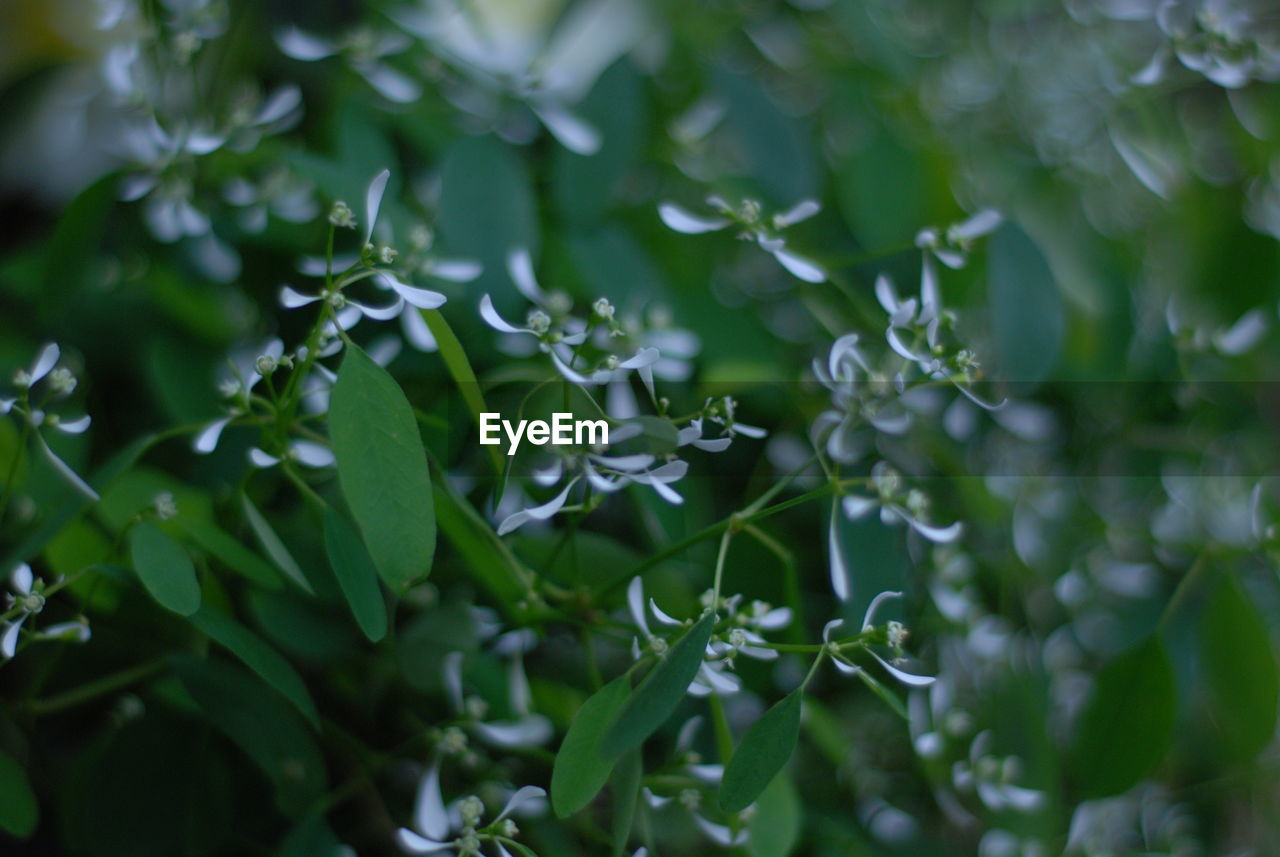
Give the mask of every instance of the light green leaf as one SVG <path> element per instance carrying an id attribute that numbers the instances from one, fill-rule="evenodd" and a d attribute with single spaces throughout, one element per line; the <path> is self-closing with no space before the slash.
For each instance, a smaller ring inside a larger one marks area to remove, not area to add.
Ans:
<path id="1" fill-rule="evenodd" d="M 287 698 L 304 716 L 313 727 L 319 729 L 319 716 L 303 680 L 288 662 L 266 642 L 222 612 L 205 605 L 189 619 L 203 633 L 230 651 L 255 673 Z"/>
<path id="2" fill-rule="evenodd" d="M 39 817 L 38 803 L 25 772 L 18 762 L 3 752 L 0 752 L 0 828 L 21 839 L 26 839 L 35 831 Z"/>
<path id="3" fill-rule="evenodd" d="M 606 731 L 613 723 L 630 695 L 630 674 L 624 674 L 607 684 L 584 702 L 574 717 L 554 762 L 551 780 L 550 795 L 553 808 L 558 817 L 565 818 L 579 811 L 591 801 L 609 778 L 614 761 L 605 759 L 601 752 L 601 743 Z"/>
<path id="4" fill-rule="evenodd" d="M 474 578 L 497 598 L 508 613 L 518 612 L 516 604 L 526 596 L 529 587 L 523 582 L 526 572 L 505 542 L 497 536 L 493 529 L 475 510 L 465 498 L 457 494 L 442 477 L 438 477 L 434 487 L 434 493 L 440 529 L 465 561 Z"/>
<path id="5" fill-rule="evenodd" d="M 401 593 L 430 571 L 436 540 L 434 505 L 427 461 L 412 409 L 396 381 L 354 344 L 349 344 L 331 396 L 330 434 L 341 486 L 377 570 L 394 591 Z"/>
<path id="6" fill-rule="evenodd" d="M 281 571 L 294 583 L 306 592 L 314 595 L 314 591 L 296 561 L 262 514 L 246 495 L 241 494 L 241 499 L 245 516 L 261 547 Z"/>
<path id="7" fill-rule="evenodd" d="M 385 636 L 387 629 L 386 606 L 378 583 L 377 570 L 357 532 L 332 506 L 325 506 L 323 522 L 326 551 L 340 587 L 362 631 L 372 641 L 377 642 Z"/>
<path id="8" fill-rule="evenodd" d="M 695 677 L 700 666 L 716 620 L 714 612 L 708 612 L 673 646 L 636 688 L 603 739 L 600 752 L 606 759 L 615 759 L 623 753 L 639 745 L 666 721 L 683 698 L 689 685 Z"/>
<path id="9" fill-rule="evenodd" d="M 132 562 L 138 576 L 150 595 L 163 606 L 181 615 L 189 616 L 197 611 L 201 604 L 201 592 L 195 569 L 189 556 L 180 544 L 153 524 L 143 521 L 132 528 L 129 538 Z"/>
<path id="10" fill-rule="evenodd" d="M 1227 574 L 1209 599 L 1199 631 L 1200 649 L 1207 678 L 1212 715 L 1223 744 L 1234 760 L 1252 759 L 1272 738 L 1275 728 L 1278 692 L 1276 663 L 1266 624 L 1233 577 Z"/>
<path id="11" fill-rule="evenodd" d="M 865 669 L 858 671 L 857 675 L 869 689 L 883 701 L 896 713 L 905 720 L 909 720 L 909 714 L 904 704 L 898 694 L 873 677 Z"/>
<path id="12" fill-rule="evenodd" d="M 756 813 L 750 825 L 747 849 L 753 857 L 787 857 L 795 848 L 801 832 L 802 806 L 794 786 L 788 777 L 784 775 L 774 778 L 757 800 Z"/>
<path id="13" fill-rule="evenodd" d="M 738 812 L 754 802 L 789 760 L 796 746 L 799 734 L 803 695 L 803 691 L 798 688 L 773 706 L 748 729 L 725 770 L 720 792 L 720 804 L 727 812 Z"/>
<path id="14" fill-rule="evenodd" d="M 1172 736 L 1177 705 L 1175 679 L 1169 657 L 1158 637 L 1153 636 L 1119 655 L 1101 669 L 1096 678 L 1093 692 L 1079 720 L 1071 754 L 1073 771 L 1083 794 L 1090 798 L 1108 796 L 1126 791 L 1150 771 L 1163 756 Z"/>
<path id="15" fill-rule="evenodd" d="M 286 814 L 295 815 L 302 812 L 323 794 L 327 780 L 323 758 L 314 740 L 289 706 L 273 691 L 257 679 L 229 664 L 214 660 L 204 661 L 184 655 L 174 658 L 175 670 L 183 685 L 212 723 L 253 760 L 273 784 L 277 803 Z"/>

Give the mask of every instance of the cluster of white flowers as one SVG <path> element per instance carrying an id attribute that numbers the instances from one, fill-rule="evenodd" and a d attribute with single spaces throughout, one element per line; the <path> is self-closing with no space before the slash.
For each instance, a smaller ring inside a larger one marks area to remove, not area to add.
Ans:
<path id="1" fill-rule="evenodd" d="M 821 283 L 827 281 L 827 273 L 820 264 L 790 249 L 782 232 L 789 227 L 815 216 L 821 209 L 817 200 L 805 199 L 788 209 L 766 217 L 761 202 L 748 198 L 736 207 L 717 195 L 707 197 L 707 203 L 718 212 L 712 217 L 694 214 L 674 203 L 664 202 L 659 207 L 659 216 L 670 229 L 687 234 L 700 234 L 718 231 L 733 227 L 738 230 L 738 237 L 753 242 L 770 254 L 791 274 L 802 280 L 813 283 Z"/>
<path id="2" fill-rule="evenodd" d="M 0 662 L 15 658 L 24 623 L 42 612 L 46 604 L 46 586 L 43 580 L 36 577 L 28 564 L 22 562 L 12 572 L 9 582 L 13 592 L 6 594 L 5 609 L 0 619 Z M 28 628 L 27 639 L 31 641 L 50 640 L 85 642 L 90 638 L 90 630 L 87 618 L 82 616 L 77 619 L 53 624 L 40 629 Z"/>
<path id="3" fill-rule="evenodd" d="M 96 500 L 97 492 L 52 450 L 41 434 L 41 429 L 50 428 L 65 434 L 81 434 L 89 428 L 92 419 L 86 414 L 70 418 L 47 409 L 51 403 L 71 395 L 78 386 L 78 379 L 69 367 L 58 365 L 62 353 L 57 343 L 48 343 L 40 349 L 30 368 L 15 370 L 11 380 L 16 395 L 0 399 L 0 415 L 8 415 L 25 423 L 36 446 L 43 456 L 66 481 L 87 497 Z M 11 486 L 4 486 L 7 501 L 7 493 Z"/>

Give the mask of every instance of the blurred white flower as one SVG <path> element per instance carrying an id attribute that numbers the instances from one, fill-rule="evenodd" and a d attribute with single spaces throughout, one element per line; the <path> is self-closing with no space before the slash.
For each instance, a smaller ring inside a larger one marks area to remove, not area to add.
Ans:
<path id="1" fill-rule="evenodd" d="M 659 205 L 659 214 L 664 224 L 675 231 L 687 234 L 701 234 L 725 229 L 731 226 L 738 228 L 740 238 L 753 241 L 770 254 L 788 271 L 799 279 L 813 283 L 826 282 L 826 271 L 816 262 L 790 250 L 782 234 L 782 230 L 812 217 L 820 211 L 820 203 L 811 199 L 802 200 L 791 208 L 766 218 L 760 203 L 753 199 L 745 199 L 740 206 L 734 207 L 722 198 L 714 195 L 707 198 L 707 203 L 719 212 L 711 217 L 691 213 L 675 203 L 664 202 Z"/>

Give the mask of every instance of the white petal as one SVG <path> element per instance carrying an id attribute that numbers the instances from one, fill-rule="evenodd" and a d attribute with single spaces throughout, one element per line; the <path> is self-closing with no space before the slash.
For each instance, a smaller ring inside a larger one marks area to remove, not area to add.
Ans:
<path id="1" fill-rule="evenodd" d="M 404 298 L 398 295 L 396 300 L 391 304 L 380 307 L 369 305 L 348 299 L 348 306 L 357 309 L 361 315 L 379 321 L 384 321 L 396 318 L 403 312 L 405 304 Z"/>
<path id="2" fill-rule="evenodd" d="M 91 422 L 90 416 L 85 415 L 76 419 L 58 422 L 56 429 L 67 434 L 80 434 L 87 430 Z"/>
<path id="3" fill-rule="evenodd" d="M 442 797 L 439 780 L 439 764 L 435 763 L 427 770 L 420 784 L 415 803 L 414 822 L 418 830 L 432 839 L 441 840 L 447 837 L 450 830 L 449 817 Z"/>
<path id="4" fill-rule="evenodd" d="M 60 458 L 56 455 L 39 434 L 35 433 L 36 438 L 43 453 L 48 461 L 60 474 L 64 479 L 79 491 L 82 495 L 95 502 L 101 498 L 94 489 Z"/>
<path id="5" fill-rule="evenodd" d="M 785 228 L 814 216 L 822 209 L 817 200 L 807 199 L 798 203 L 790 209 L 774 216 L 774 223 L 777 228 Z"/>
<path id="6" fill-rule="evenodd" d="M 627 369 L 633 369 L 651 365 L 656 362 L 660 357 L 660 353 L 657 348 L 647 347 L 641 349 L 632 357 L 620 363 L 618 368 Z"/>
<path id="7" fill-rule="evenodd" d="M 670 627 L 681 627 L 684 623 L 671 616 L 659 608 L 654 599 L 650 597 L 649 602 L 649 607 L 657 621 L 661 624 Z"/>
<path id="8" fill-rule="evenodd" d="M 694 820 L 707 836 L 720 845 L 727 847 L 735 847 L 746 843 L 748 836 L 748 829 L 744 827 L 735 835 L 727 826 L 714 823 L 695 813 Z"/>
<path id="9" fill-rule="evenodd" d="M 443 305 L 447 300 L 446 296 L 438 292 L 413 286 L 386 272 L 377 275 L 379 279 L 399 294 L 405 301 L 414 306 L 423 309 L 435 309 Z"/>
<path id="10" fill-rule="evenodd" d="M 621 456 L 593 455 L 589 456 L 591 460 L 600 466 L 608 469 L 632 473 L 643 470 L 651 465 L 654 461 L 654 456 L 647 454 L 636 454 Z"/>
<path id="11" fill-rule="evenodd" d="M 314 468 L 322 468 L 334 465 L 336 459 L 331 449 L 319 443 L 305 440 L 295 440 L 290 445 L 291 452 L 301 464 Z"/>
<path id="12" fill-rule="evenodd" d="M 892 665 L 878 655 L 874 652 L 870 652 L 875 659 L 895 678 L 901 682 L 910 686 L 917 687 L 924 687 L 932 684 L 937 680 L 933 677 L 918 675 L 906 672 Z"/>
<path id="13" fill-rule="evenodd" d="M 446 691 L 455 712 L 461 712 L 464 705 L 462 677 L 462 666 L 464 654 L 458 650 L 445 655 L 442 662 L 442 676 Z"/>
<path id="14" fill-rule="evenodd" d="M 431 276 L 453 282 L 469 282 L 477 278 L 483 271 L 483 265 L 478 261 L 466 259 L 437 259 L 430 262 L 426 273 Z"/>
<path id="15" fill-rule="evenodd" d="M 661 796 L 654 794 L 646 785 L 642 790 L 646 803 L 652 808 L 656 809 L 661 808 L 671 802 L 674 798 L 670 796 Z"/>
<path id="16" fill-rule="evenodd" d="M 532 747 L 544 744 L 552 737 L 554 730 L 549 720 L 539 715 L 530 715 L 517 721 L 495 722 L 488 723 L 480 722 L 473 724 L 483 739 L 494 746 L 510 748 Z"/>
<path id="17" fill-rule="evenodd" d="M 1268 322 L 1261 308 L 1256 308 L 1245 313 L 1229 328 L 1214 334 L 1214 344 L 1219 351 L 1229 356 L 1236 356 L 1244 353 L 1253 348 L 1264 336 L 1268 327 Z"/>
<path id="18" fill-rule="evenodd" d="M 275 41 L 283 53 L 292 58 L 303 61 L 314 61 L 334 55 L 337 51 L 337 47 L 333 42 L 304 32 L 293 26 L 276 31 Z"/>
<path id="19" fill-rule="evenodd" d="M 0 653 L 6 659 L 12 659 L 16 653 L 16 649 L 22 623 L 26 617 L 25 613 L 16 620 L 10 623 L 5 626 L 2 637 L 0 635 Z"/>
<path id="20" fill-rule="evenodd" d="M 889 277 L 883 273 L 878 275 L 875 284 L 875 293 L 878 301 L 887 313 L 894 315 L 898 309 L 900 302 Z"/>
<path id="21" fill-rule="evenodd" d="M 927 539 L 936 543 L 949 543 L 956 540 L 961 534 L 963 529 L 962 522 L 957 521 L 946 527 L 940 527 L 924 524 L 903 510 L 896 507 L 885 507 L 891 509 L 895 512 L 914 529 Z"/>
<path id="22" fill-rule="evenodd" d="M 34 584 L 34 575 L 29 565 L 25 562 L 19 564 L 13 571 L 11 575 L 11 584 L 15 590 L 22 595 L 26 595 L 30 593 Z"/>
<path id="23" fill-rule="evenodd" d="M 823 268 L 816 263 L 793 253 L 782 246 L 770 250 L 778 261 L 791 273 L 798 278 L 811 283 L 821 283 L 826 281 L 827 275 Z"/>
<path id="24" fill-rule="evenodd" d="M 428 855 L 452 853 L 453 849 L 452 842 L 443 842 L 426 839 L 408 828 L 400 828 L 396 834 L 397 844 L 404 850 L 417 855 Z"/>
<path id="25" fill-rule="evenodd" d="M 666 202 L 659 205 L 659 215 L 665 225 L 675 231 L 687 234 L 700 234 L 719 230 L 729 225 L 731 221 L 726 218 L 708 218 L 695 215 L 672 203 Z"/>
<path id="26" fill-rule="evenodd" d="M 627 593 L 628 605 L 633 621 L 647 639 L 653 636 L 648 627 L 645 613 L 643 583 L 641 576 L 636 576 L 628 585 Z"/>
<path id="27" fill-rule="evenodd" d="M 489 326 L 501 332 L 508 333 L 531 333 L 532 331 L 512 325 L 503 319 L 496 311 L 488 294 L 484 294 L 480 300 L 479 311 L 482 318 Z"/>
<path id="28" fill-rule="evenodd" d="M 511 797 L 504 808 L 492 823 L 496 824 L 528 803 L 536 801 L 546 796 L 546 791 L 540 787 L 526 786 L 517 790 Z"/>
<path id="29" fill-rule="evenodd" d="M 831 641 L 833 633 L 838 626 L 844 624 L 844 621 L 841 617 L 830 621 L 825 624 L 823 629 L 822 636 L 824 643 Z"/>
<path id="30" fill-rule="evenodd" d="M 511 250 L 507 256 L 507 269 L 510 277 L 517 288 L 524 296 L 535 303 L 542 304 L 545 298 L 544 294 L 537 282 L 530 253 L 527 248 L 519 247 Z"/>
<path id="31" fill-rule="evenodd" d="M 400 319 L 406 340 L 417 350 L 428 353 L 438 351 L 438 344 L 425 321 L 419 312 L 409 311 L 401 314 Z"/>
<path id="32" fill-rule="evenodd" d="M 60 357 L 60 347 L 55 343 L 48 343 L 40 351 L 29 372 L 30 378 L 29 385 L 33 386 L 47 375 L 57 363 Z"/>
<path id="33" fill-rule="evenodd" d="M 248 454 L 249 459 L 254 466 L 261 468 L 269 468 L 279 463 L 280 459 L 269 454 L 257 447 L 251 447 Z"/>
<path id="34" fill-rule="evenodd" d="M 364 238 L 365 244 L 370 241 L 375 223 L 379 212 L 382 200 L 390 175 L 390 169 L 384 169 L 375 176 L 367 188 L 365 215 L 366 220 Z"/>
<path id="35" fill-rule="evenodd" d="M 755 625 L 762 630 L 776 630 L 785 627 L 791 623 L 793 616 L 791 607 L 778 607 L 770 610 L 763 616 L 757 619 Z"/>
<path id="36" fill-rule="evenodd" d="M 545 504 L 522 510 L 506 518 L 499 526 L 497 531 L 498 535 L 504 535 L 523 525 L 530 520 L 546 520 L 552 517 L 565 505 L 570 491 L 579 479 L 575 478 L 567 484 L 560 494 Z"/>
<path id="37" fill-rule="evenodd" d="M 14 398 L 0 398 L 0 414 L 8 414 L 17 400 Z"/>
<path id="38" fill-rule="evenodd" d="M 302 96 L 300 88 L 295 85 L 287 85 L 276 90 L 265 102 L 254 117 L 254 124 L 270 124 L 283 119 L 302 105 Z"/>
<path id="39" fill-rule="evenodd" d="M 417 101 L 422 93 L 421 86 L 409 76 L 383 63 L 360 64 L 359 70 L 363 77 L 381 94 L 389 100 L 396 103 L 411 103 Z"/>
<path id="40" fill-rule="evenodd" d="M 988 208 L 981 210 L 962 222 L 954 225 L 948 230 L 949 236 L 961 241 L 968 241 L 985 236 L 996 230 L 1004 221 L 1003 216 L 997 210 Z"/>
<path id="41" fill-rule="evenodd" d="M 601 134 L 595 127 L 554 102 L 543 101 L 537 104 L 531 103 L 530 107 L 541 122 L 565 148 L 577 154 L 587 156 L 593 155 L 600 150 L 602 142 Z"/>
<path id="42" fill-rule="evenodd" d="M 847 601 L 850 595 L 849 582 L 849 573 L 845 563 L 839 537 L 838 526 L 839 517 L 833 506 L 828 537 L 829 565 L 830 576 L 833 592 L 840 601 Z"/>
<path id="43" fill-rule="evenodd" d="M 883 591 L 875 596 L 869 604 L 866 610 L 861 626 L 864 630 L 872 626 L 874 615 L 880 605 L 887 600 L 901 598 L 903 593 L 899 591 Z"/>
<path id="44" fill-rule="evenodd" d="M 282 307 L 287 308 L 297 308 L 320 300 L 320 295 L 307 295 L 297 291 L 291 286 L 286 284 L 281 287 L 279 298 Z"/>
<path id="45" fill-rule="evenodd" d="M 704 662 L 699 669 L 698 677 L 718 695 L 731 695 L 737 693 L 741 688 L 741 679 L 737 676 L 722 669 L 717 669 Z"/>
<path id="46" fill-rule="evenodd" d="M 920 311 L 917 321 L 921 324 L 927 324 L 938 317 L 940 306 L 940 293 L 936 266 L 933 263 L 933 257 L 927 252 L 923 255 L 920 291 Z"/>

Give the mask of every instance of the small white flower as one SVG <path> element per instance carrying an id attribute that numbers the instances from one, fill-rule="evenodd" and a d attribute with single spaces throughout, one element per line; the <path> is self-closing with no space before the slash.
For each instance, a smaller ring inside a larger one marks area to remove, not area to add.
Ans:
<path id="1" fill-rule="evenodd" d="M 691 213 L 675 203 L 667 202 L 659 204 L 659 215 L 664 224 L 675 231 L 687 234 L 701 234 L 721 230 L 735 224 L 742 228 L 741 236 L 752 240 L 769 253 L 789 272 L 801 280 L 813 283 L 826 282 L 827 274 L 819 264 L 789 250 L 780 231 L 812 217 L 820 211 L 820 206 L 815 200 L 805 199 L 791 208 L 766 219 L 762 218 L 759 202 L 748 199 L 737 209 L 719 197 L 713 195 L 707 199 L 708 204 L 720 212 L 717 216 L 708 217 Z"/>

